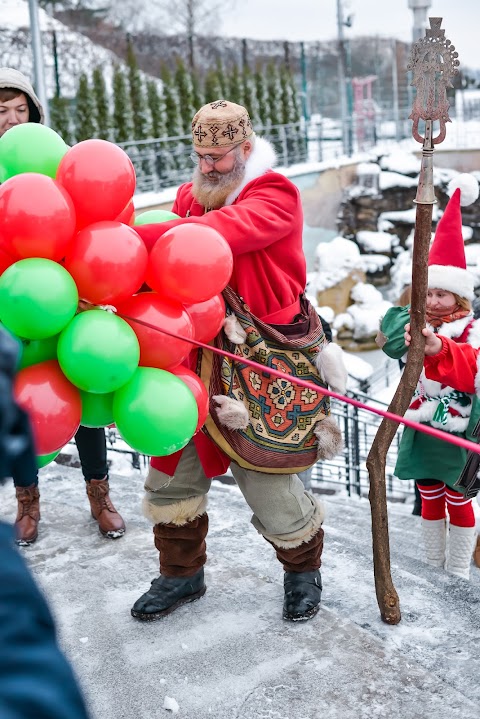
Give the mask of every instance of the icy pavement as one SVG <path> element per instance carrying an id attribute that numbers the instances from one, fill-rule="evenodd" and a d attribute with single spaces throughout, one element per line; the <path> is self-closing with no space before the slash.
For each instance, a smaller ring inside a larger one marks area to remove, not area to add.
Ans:
<path id="1" fill-rule="evenodd" d="M 208 539 L 207 593 L 200 601 L 185 606 L 161 621 L 144 624 L 130 617 L 130 607 L 157 573 L 158 561 L 149 524 L 141 515 L 142 479 L 140 471 L 111 478 L 112 498 L 127 522 L 127 534 L 116 542 L 102 538 L 89 514 L 80 470 L 53 464 L 41 472 L 42 521 L 38 544 L 23 550 L 49 600 L 58 623 L 61 644 L 73 664 L 86 695 L 94 719 L 159 719 L 173 714 L 186 719 L 370 719 L 387 715 L 399 719 L 446 718 L 478 719 L 480 715 L 480 571 L 473 567 L 471 584 L 432 569 L 421 561 L 419 518 L 411 515 L 411 505 L 393 504 L 389 506 L 393 580 L 401 599 L 402 623 L 393 627 L 381 623 L 375 596 L 371 554 L 370 514 L 368 500 L 337 496 L 328 496 L 323 574 L 324 586 L 322 609 L 313 621 L 291 625 L 282 620 L 282 570 L 271 548 L 249 524 L 250 513 L 236 487 L 214 483 L 209 497 L 210 531 Z M 0 488 L 1 515 L 12 521 L 15 513 L 14 491 L 10 484 Z"/>

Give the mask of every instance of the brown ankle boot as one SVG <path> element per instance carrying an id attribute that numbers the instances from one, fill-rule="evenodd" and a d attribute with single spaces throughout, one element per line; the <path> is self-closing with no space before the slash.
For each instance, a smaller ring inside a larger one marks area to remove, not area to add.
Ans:
<path id="1" fill-rule="evenodd" d="M 99 529 L 103 536 L 114 539 L 122 536 L 125 532 L 125 525 L 121 516 L 114 507 L 109 495 L 109 483 L 107 478 L 99 480 L 93 479 L 86 482 L 86 491 L 90 503 L 92 516 L 98 523 Z"/>
<path id="2" fill-rule="evenodd" d="M 39 496 L 39 490 L 37 485 L 33 484 L 27 487 L 16 487 L 16 496 L 18 504 L 18 509 L 15 524 L 15 528 L 16 540 L 19 545 L 28 545 L 34 543 L 38 536 L 38 524 L 40 519 Z"/>

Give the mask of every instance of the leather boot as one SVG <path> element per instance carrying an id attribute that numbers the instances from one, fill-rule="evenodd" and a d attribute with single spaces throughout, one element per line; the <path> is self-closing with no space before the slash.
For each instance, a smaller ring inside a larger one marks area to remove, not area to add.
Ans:
<path id="1" fill-rule="evenodd" d="M 155 545 L 160 553 L 160 576 L 152 581 L 151 588 L 136 601 L 131 611 L 132 616 L 143 621 L 153 621 L 169 614 L 183 604 L 194 601 L 204 595 L 206 590 L 203 566 L 206 561 L 206 545 L 205 540 L 208 530 L 208 517 L 206 513 L 182 525 L 172 524 L 158 524 L 154 526 Z"/>
<path id="2" fill-rule="evenodd" d="M 86 482 L 86 491 L 90 504 L 92 517 L 98 522 L 99 529 L 103 536 L 113 539 L 121 537 L 125 532 L 125 525 L 121 516 L 114 507 L 109 495 L 109 483 L 107 478 L 97 480 L 93 479 Z"/>
<path id="3" fill-rule="evenodd" d="M 302 621 L 313 618 L 320 608 L 322 584 L 319 568 L 321 564 L 321 556 L 323 548 L 324 530 L 320 527 L 318 531 L 309 541 L 288 549 L 273 545 L 276 551 L 277 557 L 282 564 L 285 571 L 284 582 L 284 592 L 283 619 L 290 621 Z"/>
<path id="4" fill-rule="evenodd" d="M 16 487 L 16 496 L 18 504 L 18 510 L 15 525 L 16 542 L 20 545 L 24 546 L 34 543 L 38 536 L 38 524 L 40 519 L 39 496 L 39 490 L 37 484 L 33 484 L 27 487 Z"/>

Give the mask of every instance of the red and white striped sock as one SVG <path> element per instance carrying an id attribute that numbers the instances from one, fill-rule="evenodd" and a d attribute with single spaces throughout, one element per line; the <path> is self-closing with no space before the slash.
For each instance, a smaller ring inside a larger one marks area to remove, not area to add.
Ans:
<path id="1" fill-rule="evenodd" d="M 457 492 L 449 487 L 446 487 L 446 501 L 451 525 L 455 525 L 461 527 L 471 527 L 475 526 L 475 516 L 471 499 L 466 499 L 461 493 Z"/>
<path id="2" fill-rule="evenodd" d="M 423 519 L 430 520 L 437 520 L 446 518 L 445 493 L 445 484 L 441 483 L 429 486 L 422 485 L 417 482 L 422 501 L 421 515 Z"/>

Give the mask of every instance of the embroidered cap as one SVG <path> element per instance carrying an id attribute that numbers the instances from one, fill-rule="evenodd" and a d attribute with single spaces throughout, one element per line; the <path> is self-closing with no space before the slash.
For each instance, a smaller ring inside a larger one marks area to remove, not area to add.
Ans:
<path id="1" fill-rule="evenodd" d="M 442 289 L 456 294 L 461 297 L 471 300 L 475 297 L 473 275 L 467 269 L 462 231 L 462 225 L 461 206 L 466 206 L 475 202 L 479 194 L 479 186 L 475 176 L 468 174 L 461 174 L 450 182 L 447 190 L 450 198 L 443 215 L 437 225 L 434 240 L 430 249 L 428 265 L 428 287 L 432 289 Z"/>
<path id="2" fill-rule="evenodd" d="M 195 115 L 192 121 L 192 131 L 193 143 L 195 147 L 218 147 L 233 146 L 241 143 L 253 134 L 253 129 L 247 109 L 242 106 L 226 100 L 217 100 L 203 106 Z"/>

